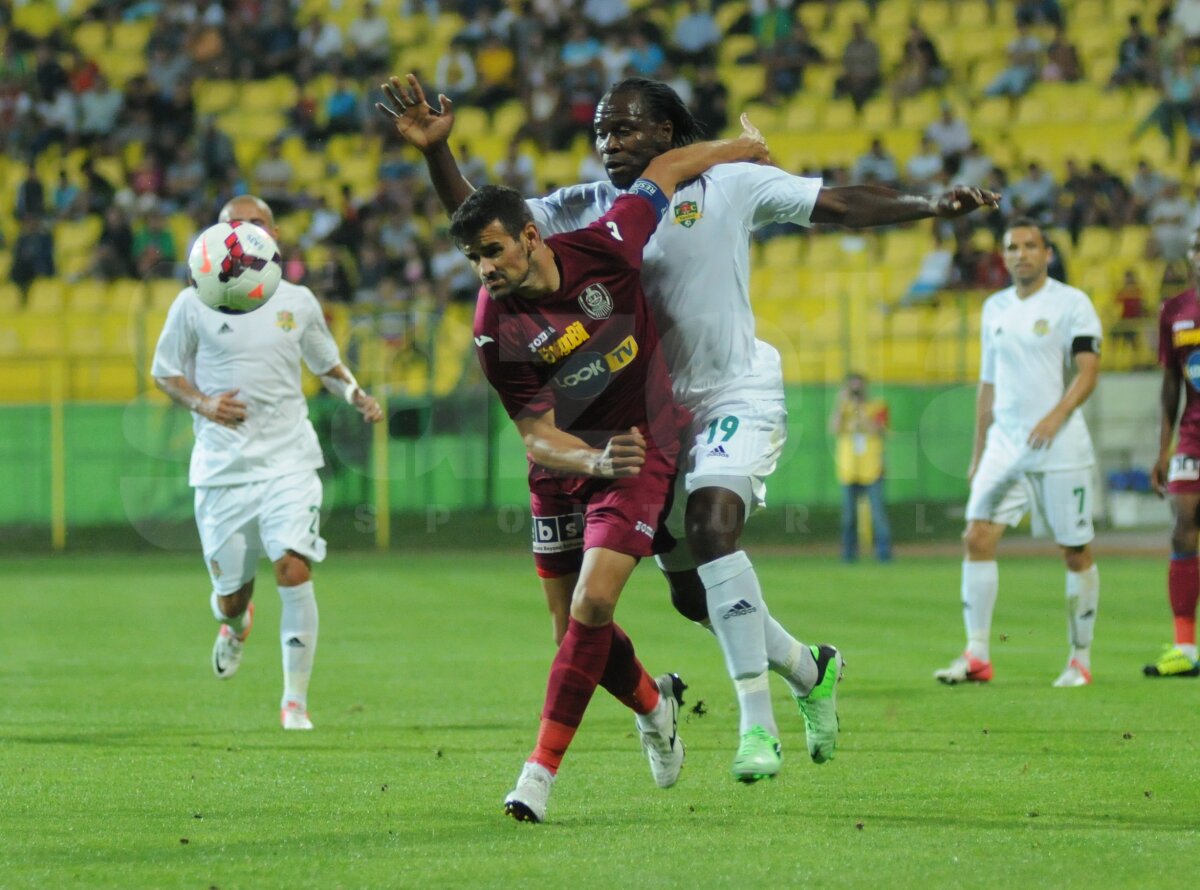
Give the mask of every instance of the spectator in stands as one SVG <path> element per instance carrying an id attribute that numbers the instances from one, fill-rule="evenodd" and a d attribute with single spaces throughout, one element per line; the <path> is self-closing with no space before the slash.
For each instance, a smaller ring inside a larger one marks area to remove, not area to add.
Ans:
<path id="1" fill-rule="evenodd" d="M 583 18 L 592 25 L 595 30 L 602 33 L 609 31 L 628 19 L 630 12 L 627 0 L 584 0 L 581 11 Z"/>
<path id="2" fill-rule="evenodd" d="M 495 36 L 487 36 L 476 51 L 475 66 L 478 76 L 478 84 L 474 101 L 480 107 L 490 113 L 499 105 L 515 97 L 516 58 L 512 50 L 506 42 Z"/>
<path id="3" fill-rule="evenodd" d="M 21 229 L 12 247 L 12 263 L 10 271 L 10 280 L 25 292 L 33 281 L 40 277 L 53 277 L 55 273 L 53 238 L 40 215 L 28 214 L 22 218 Z"/>
<path id="4" fill-rule="evenodd" d="M 313 150 L 320 135 L 320 128 L 317 120 L 318 110 L 318 104 L 308 84 L 302 83 L 298 85 L 296 102 L 287 112 L 288 128 L 280 135 L 285 138 L 291 135 L 299 136 L 305 143 L 307 149 Z"/>
<path id="5" fill-rule="evenodd" d="M 36 47 L 35 54 L 34 80 L 37 94 L 52 100 L 61 91 L 69 88 L 69 79 L 66 71 L 58 60 L 54 46 L 51 41 L 47 39 L 39 42 Z"/>
<path id="6" fill-rule="evenodd" d="M 922 258 L 915 278 L 900 301 L 902 307 L 934 304 L 939 294 L 954 282 L 955 266 L 955 254 L 949 247 L 937 226 L 933 228 L 934 246 Z"/>
<path id="7" fill-rule="evenodd" d="M 699 66 L 696 71 L 691 110 L 708 138 L 716 138 L 725 130 L 729 122 L 729 90 L 719 78 L 715 66 Z"/>
<path id="8" fill-rule="evenodd" d="M 93 159 L 88 156 L 81 165 L 80 171 L 84 182 L 84 205 L 87 213 L 105 213 L 114 200 L 115 189 L 112 183 L 96 170 Z"/>
<path id="9" fill-rule="evenodd" d="M 439 57 L 435 67 L 434 82 L 439 93 L 445 94 L 454 102 L 467 97 L 474 92 L 478 79 L 474 61 L 470 51 L 470 43 L 459 35 L 451 40 L 450 47 Z"/>
<path id="10" fill-rule="evenodd" d="M 956 116 L 954 109 L 949 103 L 942 102 L 939 118 L 928 125 L 924 132 L 937 146 L 942 155 L 945 166 L 952 171 L 957 169 L 961 155 L 968 149 L 972 141 L 971 134 L 967 124 L 961 117 Z"/>
<path id="11" fill-rule="evenodd" d="M 1011 183 L 1008 190 L 1016 213 L 1042 220 L 1048 219 L 1057 206 L 1057 186 L 1054 179 L 1035 161 L 1029 163 L 1023 177 Z"/>
<path id="12" fill-rule="evenodd" d="M 471 265 L 446 234 L 442 231 L 435 240 L 430 263 L 430 272 L 435 288 L 441 299 L 450 299 L 457 302 L 474 303 L 479 290 L 479 281 Z"/>
<path id="13" fill-rule="evenodd" d="M 1145 159 L 1139 159 L 1136 171 L 1129 183 L 1130 199 L 1128 205 L 1127 222 L 1141 225 L 1145 224 L 1148 210 L 1153 201 L 1161 194 L 1165 184 L 1164 178 L 1152 168 Z"/>
<path id="14" fill-rule="evenodd" d="M 701 6 L 700 0 L 687 0 L 686 5 L 687 12 L 678 20 L 673 33 L 673 53 L 676 64 L 698 65 L 716 63 L 716 49 L 722 38 L 721 32 L 710 10 Z"/>
<path id="15" fill-rule="evenodd" d="M 17 189 L 14 211 L 14 216 L 18 219 L 23 219 L 31 215 L 40 217 L 45 215 L 47 211 L 46 190 L 39 176 L 35 163 L 30 160 L 26 170 L 26 175 Z"/>
<path id="16" fill-rule="evenodd" d="M 1108 88 L 1113 88 L 1133 85 L 1152 86 L 1156 78 L 1154 64 L 1153 43 L 1151 38 L 1142 28 L 1140 15 L 1130 15 L 1128 20 L 1129 32 L 1119 43 L 1117 51 L 1117 65 L 1110 78 Z"/>
<path id="17" fill-rule="evenodd" d="M 1065 27 L 1065 19 L 1060 0 L 1018 0 L 1015 9 L 1015 17 L 1018 27 L 1023 23 L 1045 22 L 1060 29 Z"/>
<path id="18" fill-rule="evenodd" d="M 267 144 L 265 156 L 256 163 L 252 173 L 254 192 L 270 205 L 276 214 L 286 215 L 293 208 L 294 194 L 293 184 L 294 169 L 291 163 L 282 156 L 282 147 L 279 139 L 273 139 Z"/>
<path id="19" fill-rule="evenodd" d="M 1063 28 L 1059 26 L 1055 30 L 1052 40 L 1046 47 L 1046 60 L 1041 71 L 1041 80 L 1047 82 L 1061 82 L 1074 83 L 1083 79 L 1083 70 L 1077 48 L 1067 37 Z"/>
<path id="20" fill-rule="evenodd" d="M 926 194 L 933 194 L 940 191 L 938 178 L 945 168 L 941 153 L 929 135 L 924 135 L 921 139 L 919 150 L 905 164 L 905 178 L 911 190 Z M 983 183 L 968 183 L 982 187 Z"/>
<path id="21" fill-rule="evenodd" d="M 843 488 L 841 528 L 842 534 L 842 559 L 849 564 L 858 560 L 858 499 L 865 494 L 870 505 L 876 554 L 880 562 L 888 562 L 892 559 L 890 525 L 888 521 L 883 489 L 884 473 L 884 440 L 889 424 L 889 413 L 886 401 L 870 398 L 866 377 L 859 373 L 849 373 L 838 395 L 829 423 L 829 431 L 836 439 L 836 463 L 838 479 Z"/>
<path id="22" fill-rule="evenodd" d="M 174 53 L 164 48 L 158 48 L 149 58 L 145 75 L 154 96 L 161 100 L 165 100 L 172 96 L 179 84 L 187 78 L 191 70 L 190 60 L 184 54 Z"/>
<path id="23" fill-rule="evenodd" d="M 467 180 L 473 183 L 487 184 L 490 180 L 486 161 L 472 152 L 469 143 L 464 141 L 459 143 L 457 161 L 459 168 L 462 172 L 464 177 L 471 177 Z"/>
<path id="24" fill-rule="evenodd" d="M 77 219 L 83 212 L 83 194 L 81 189 L 71 181 L 65 168 L 59 168 L 58 181 L 53 193 L 53 202 L 54 215 L 56 219 Z"/>
<path id="25" fill-rule="evenodd" d="M 1007 96 L 1014 99 L 1024 95 L 1037 80 L 1041 67 L 1044 48 L 1042 42 L 1033 32 L 1028 20 L 1019 18 L 1017 26 L 1018 33 L 1009 43 L 1006 49 L 1008 64 L 984 90 L 984 95 L 990 97 Z"/>
<path id="26" fill-rule="evenodd" d="M 892 79 L 892 95 L 894 114 L 898 119 L 900 106 L 903 101 L 928 89 L 942 86 L 946 81 L 948 74 L 934 43 L 916 18 L 910 21 L 900 60 Z"/>
<path id="27" fill-rule="evenodd" d="M 1144 321 L 1150 314 L 1145 301 L 1143 290 L 1133 269 L 1125 269 L 1121 287 L 1116 293 L 1115 300 L 1119 313 L 1117 321 L 1112 330 L 1112 335 L 1115 340 L 1123 341 L 1132 348 L 1136 348 L 1144 328 Z"/>
<path id="28" fill-rule="evenodd" d="M 1172 152 L 1175 148 L 1177 132 L 1181 124 L 1186 126 L 1189 111 L 1200 98 L 1200 67 L 1192 65 L 1186 48 L 1181 47 L 1175 52 L 1170 69 L 1163 73 L 1162 86 L 1163 98 L 1135 128 L 1131 139 L 1136 140 L 1152 126 L 1156 126 L 1165 138 Z"/>
<path id="29" fill-rule="evenodd" d="M 631 31 L 630 42 L 630 68 L 635 75 L 648 78 L 657 78 L 666 60 L 665 53 L 659 43 L 651 38 L 644 28 L 636 27 Z"/>
<path id="30" fill-rule="evenodd" d="M 326 101 L 326 124 L 323 135 L 327 138 L 332 135 L 357 132 L 360 126 L 360 112 L 359 97 L 353 86 L 343 76 L 336 79 L 334 87 Z"/>
<path id="31" fill-rule="evenodd" d="M 1172 27 L 1179 32 L 1185 41 L 1191 44 L 1195 44 L 1200 41 L 1200 0 L 1174 0 L 1170 13 Z"/>
<path id="32" fill-rule="evenodd" d="M 111 205 L 105 212 L 101 232 L 98 240 L 90 270 L 93 275 L 107 281 L 135 277 L 136 269 L 133 258 L 133 232 L 125 215 L 121 209 Z"/>
<path id="33" fill-rule="evenodd" d="M 342 31 L 335 22 L 326 19 L 317 11 L 299 35 L 299 46 L 303 53 L 311 60 L 315 70 L 322 72 L 328 71 L 340 63 L 344 45 Z"/>
<path id="34" fill-rule="evenodd" d="M 379 0 L 368 0 L 364 7 L 362 15 L 355 18 L 347 27 L 347 36 L 349 44 L 353 51 L 351 58 L 351 72 L 356 76 L 372 75 L 389 68 L 391 57 L 391 39 L 388 21 L 379 14 Z"/>
<path id="35" fill-rule="evenodd" d="M 224 178 L 229 170 L 236 170 L 237 162 L 232 141 L 224 131 L 218 128 L 214 118 L 207 116 L 202 119 L 200 130 L 197 135 L 197 149 L 206 171 L 206 177 L 210 180 L 219 180 Z"/>
<path id="36" fill-rule="evenodd" d="M 78 95 L 94 88 L 96 80 L 100 73 L 99 67 L 95 61 L 85 57 L 78 47 L 73 46 L 68 49 L 70 62 L 68 68 L 68 85 L 70 90 Z"/>
<path id="37" fill-rule="evenodd" d="M 619 28 L 609 32 L 604 39 L 598 60 L 604 71 L 604 81 L 609 82 L 615 82 L 625 77 L 630 65 L 632 53 L 628 43 L 628 36 Z"/>
<path id="38" fill-rule="evenodd" d="M 68 149 L 74 146 L 78 130 L 78 99 L 70 90 L 63 88 L 53 94 L 41 93 L 34 105 L 34 112 L 38 130 L 30 147 L 30 155 L 36 157 L 52 144 L 65 144 Z"/>
<path id="39" fill-rule="evenodd" d="M 986 155 L 978 142 L 972 141 L 960 159 L 957 172 L 953 179 L 955 183 L 982 188 L 986 188 L 988 180 L 995 165 L 992 159 Z"/>
<path id="40" fill-rule="evenodd" d="M 899 179 L 899 171 L 894 156 L 885 149 L 882 139 L 877 137 L 872 139 L 868 151 L 856 160 L 851 177 L 852 184 L 857 185 L 865 184 L 882 185 L 895 188 Z"/>
<path id="41" fill-rule="evenodd" d="M 856 20 L 852 27 L 852 36 L 844 48 L 842 58 L 843 71 L 836 81 L 834 94 L 835 98 L 849 97 L 859 112 L 867 101 L 878 92 L 882 82 L 881 57 L 878 45 L 866 35 L 866 22 Z"/>
<path id="42" fill-rule="evenodd" d="M 123 105 L 123 95 L 121 91 L 112 86 L 105 75 L 101 72 L 96 77 L 93 87 L 79 96 L 79 113 L 80 117 L 79 130 L 81 140 L 85 145 L 89 145 L 96 140 L 105 138 L 114 131 Z"/>
<path id="43" fill-rule="evenodd" d="M 508 144 L 506 156 L 495 165 L 493 181 L 511 188 L 525 195 L 535 194 L 537 190 L 533 158 L 523 150 L 520 142 L 513 140 Z M 590 181 L 584 178 L 580 181 Z"/>
<path id="44" fill-rule="evenodd" d="M 771 45 L 759 50 L 759 59 L 764 67 L 764 90 L 761 100 L 769 103 L 785 102 L 803 88 L 805 70 L 809 65 L 826 63 L 826 57 L 819 47 L 811 41 L 808 31 L 802 22 L 797 22 L 789 34 L 781 35 Z"/>
<path id="45" fill-rule="evenodd" d="M 1166 182 L 1161 193 L 1150 205 L 1146 218 L 1151 230 L 1147 245 L 1147 259 L 1163 259 L 1170 263 L 1182 260 L 1186 255 L 1190 235 L 1188 223 L 1192 208 L 1189 203 L 1182 195 L 1179 183 L 1175 181 Z"/>
<path id="46" fill-rule="evenodd" d="M 167 278 L 174 277 L 174 266 L 177 256 L 174 239 L 166 225 L 166 219 L 161 211 L 155 210 L 149 213 L 135 234 L 133 245 L 134 261 L 139 278 Z"/>
<path id="47" fill-rule="evenodd" d="M 300 33 L 292 22 L 292 15 L 287 4 L 266 4 L 263 8 L 263 18 L 253 35 L 256 69 L 260 76 L 270 77 L 274 74 L 286 74 L 291 70 L 300 54 Z"/>

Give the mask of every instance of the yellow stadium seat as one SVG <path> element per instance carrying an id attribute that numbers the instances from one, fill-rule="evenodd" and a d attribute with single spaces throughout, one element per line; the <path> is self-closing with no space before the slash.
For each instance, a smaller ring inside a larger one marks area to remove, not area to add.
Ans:
<path id="1" fill-rule="evenodd" d="M 71 253 L 90 252 L 97 242 L 104 224 L 98 215 L 89 215 L 76 220 L 65 220 L 57 223 L 54 228 L 54 242 L 56 251 L 64 253 Z"/>
<path id="2" fill-rule="evenodd" d="M 69 397 L 75 400 L 88 401 L 126 401 L 138 396 L 138 370 L 129 359 L 117 358 L 92 358 L 87 361 L 72 362 L 70 366 L 69 383 Z"/>
<path id="3" fill-rule="evenodd" d="M 5 318 L 21 311 L 22 298 L 19 288 L 13 284 L 8 282 L 0 283 L 0 318 Z"/>
<path id="4" fill-rule="evenodd" d="M 68 304 L 71 312 L 81 312 L 98 313 L 104 311 L 107 306 L 107 286 L 104 282 L 93 279 L 84 279 L 70 284 L 68 291 Z"/>
<path id="5" fill-rule="evenodd" d="M 143 56 L 146 44 L 153 26 L 152 20 L 148 18 L 119 22 L 113 26 L 111 46 L 114 52 L 130 56 Z"/>
<path id="6" fill-rule="evenodd" d="M 852 102 L 847 99 L 840 99 L 826 104 L 823 116 L 823 126 L 826 131 L 840 131 L 853 130 L 857 132 L 859 124 L 858 114 Z"/>
<path id="7" fill-rule="evenodd" d="M 129 279 L 124 279 L 110 283 L 107 288 L 108 300 L 107 304 L 109 312 L 127 317 L 143 309 L 146 297 L 146 286 L 140 281 Z"/>
<path id="8" fill-rule="evenodd" d="M 54 278 L 38 278 L 31 284 L 27 295 L 26 312 L 33 314 L 59 314 L 64 308 L 67 285 L 64 281 Z"/>
<path id="9" fill-rule="evenodd" d="M 1103 261 L 1111 257 L 1114 249 L 1114 240 L 1111 230 L 1102 226 L 1089 226 L 1082 230 L 1076 252 L 1079 257 L 1085 261 Z"/>
<path id="10" fill-rule="evenodd" d="M 86 57 L 94 57 L 109 46 L 108 26 L 100 21 L 85 21 L 76 25 L 72 33 L 72 37 L 75 44 Z"/>
<path id="11" fill-rule="evenodd" d="M 60 355 L 63 348 L 63 323 L 60 315 L 41 315 L 26 313 L 8 320 L 19 340 L 21 353 L 39 355 Z"/>
<path id="12" fill-rule="evenodd" d="M 258 81 L 247 81 L 242 84 L 238 107 L 242 109 L 285 112 L 296 104 L 298 93 L 298 89 L 294 80 L 282 77 L 275 77 Z"/>
<path id="13" fill-rule="evenodd" d="M 514 100 L 505 103 L 496 109 L 493 115 L 492 128 L 496 134 L 510 140 L 525 122 L 527 118 L 526 110 L 521 102 Z"/>
<path id="14" fill-rule="evenodd" d="M 33 0 L 33 2 L 18 5 L 11 11 L 13 25 L 39 38 L 46 38 L 60 23 L 58 13 L 53 3 L 46 0 Z"/>
<path id="15" fill-rule="evenodd" d="M 235 107 L 238 103 L 240 85 L 238 81 L 230 80 L 201 80 L 196 83 L 192 92 L 196 109 L 197 115 L 217 115 L 222 114 Z"/>
<path id="16" fill-rule="evenodd" d="M 757 43 L 753 35 L 745 34 L 736 34 L 734 35 L 726 35 L 722 40 L 719 46 L 719 60 L 722 65 L 734 65 L 738 64 L 737 60 L 745 56 L 752 56 L 756 53 Z M 726 4 L 722 9 L 728 8 L 734 4 Z"/>

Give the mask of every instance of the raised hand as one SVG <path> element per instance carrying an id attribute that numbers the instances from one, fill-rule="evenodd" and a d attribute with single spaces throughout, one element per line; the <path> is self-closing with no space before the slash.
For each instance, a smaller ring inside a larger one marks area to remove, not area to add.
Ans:
<path id="1" fill-rule="evenodd" d="M 999 206 L 1000 194 L 991 191 L 967 186 L 956 186 L 940 195 L 935 204 L 937 218 L 954 218 L 966 215 L 982 207 L 990 207 L 995 208 Z"/>
<path id="2" fill-rule="evenodd" d="M 434 148 L 447 142 L 453 126 L 453 103 L 446 95 L 438 94 L 439 108 L 435 110 L 427 101 L 422 87 L 416 76 L 410 73 L 403 81 L 397 76 L 389 77 L 390 82 L 380 85 L 388 104 L 376 103 L 375 108 L 390 121 L 399 135 L 421 152 L 427 153 Z"/>
<path id="3" fill-rule="evenodd" d="M 641 466 L 645 463 L 646 442 L 640 431 L 635 427 L 631 427 L 630 433 L 614 435 L 608 442 L 602 452 L 595 457 L 591 475 L 603 478 L 619 478 L 639 475 Z"/>
<path id="4" fill-rule="evenodd" d="M 764 136 L 758 128 L 751 123 L 747 113 L 741 113 L 740 122 L 743 127 L 743 131 L 738 140 L 745 144 L 749 153 L 745 160 L 751 162 L 766 165 L 772 164 L 769 148 Z"/>

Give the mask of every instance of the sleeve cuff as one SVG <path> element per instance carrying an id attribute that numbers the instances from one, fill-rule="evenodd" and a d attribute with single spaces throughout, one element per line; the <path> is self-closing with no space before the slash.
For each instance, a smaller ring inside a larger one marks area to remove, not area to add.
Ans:
<path id="1" fill-rule="evenodd" d="M 659 221 L 663 218 L 670 204 L 670 200 L 664 193 L 660 187 L 652 181 L 647 179 L 637 179 L 630 188 L 628 194 L 641 196 L 647 199 L 656 210 Z"/>

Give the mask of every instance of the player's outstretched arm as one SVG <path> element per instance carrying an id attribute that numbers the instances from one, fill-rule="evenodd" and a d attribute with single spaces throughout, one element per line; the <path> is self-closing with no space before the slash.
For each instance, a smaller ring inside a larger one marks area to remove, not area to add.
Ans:
<path id="1" fill-rule="evenodd" d="M 811 217 L 812 222 L 835 224 L 852 228 L 862 228 L 887 225 L 930 218 L 953 218 L 965 215 L 983 207 L 995 207 L 999 205 L 1000 195 L 991 191 L 965 186 L 957 186 L 936 197 L 906 194 L 881 186 L 860 185 L 820 189 Z"/>
<path id="2" fill-rule="evenodd" d="M 640 178 L 649 180 L 657 185 L 669 199 L 678 184 L 696 177 L 715 165 L 740 161 L 764 164 L 769 164 L 771 160 L 767 143 L 759 130 L 750 123 L 747 114 L 742 114 L 741 121 L 744 130 L 738 138 L 697 143 L 665 152 L 651 161 Z"/>
<path id="3" fill-rule="evenodd" d="M 579 438 L 558 428 L 554 421 L 554 412 L 551 410 L 541 415 L 519 418 L 514 421 L 522 437 L 530 459 L 535 463 L 548 469 L 575 475 L 583 475 L 604 478 L 619 478 L 638 475 L 645 460 L 645 439 L 635 427 L 630 432 L 613 436 L 603 449 L 595 449 Z"/>
<path id="4" fill-rule="evenodd" d="M 376 103 L 375 107 L 393 126 L 398 134 L 423 153 L 435 189 L 446 213 L 452 215 L 475 189 L 463 176 L 448 144 L 454 121 L 453 102 L 443 94 L 438 94 L 439 108 L 435 109 L 428 103 L 419 80 L 410 72 L 403 81 L 395 75 L 381 86 L 386 102 Z"/>
<path id="5" fill-rule="evenodd" d="M 211 421 L 230 428 L 237 428 L 246 418 L 246 404 L 236 398 L 239 390 L 232 390 L 213 396 L 205 396 L 184 376 L 154 377 L 157 387 L 177 404 L 206 418 Z"/>
<path id="6" fill-rule="evenodd" d="M 343 399 L 361 413 L 365 422 L 375 423 L 383 419 L 383 412 L 377 401 L 361 387 L 351 372 L 341 363 L 320 376 L 322 384 L 329 392 Z"/>

